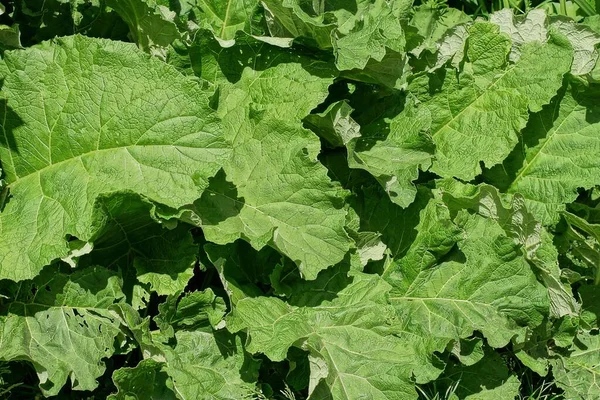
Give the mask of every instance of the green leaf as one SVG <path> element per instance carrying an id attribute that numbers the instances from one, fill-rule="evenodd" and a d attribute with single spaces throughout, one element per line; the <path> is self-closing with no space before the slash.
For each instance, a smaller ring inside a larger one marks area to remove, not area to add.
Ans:
<path id="1" fill-rule="evenodd" d="M 570 228 L 567 233 L 562 235 L 568 242 L 570 254 L 593 271 L 586 275 L 593 279 L 595 286 L 600 282 L 600 270 L 598 262 L 600 249 L 600 224 L 590 222 L 599 222 L 597 221 L 590 221 L 568 212 L 562 213 L 564 219 Z"/>
<path id="2" fill-rule="evenodd" d="M 215 296 L 214 292 L 210 289 L 187 293 L 182 295 L 178 294 L 168 296 L 165 302 L 158 305 L 159 314 L 154 319 L 161 331 L 170 337 L 174 337 L 175 331 L 192 330 L 205 330 L 210 327 L 216 328 L 223 318 L 225 314 L 226 306 L 222 298 Z"/>
<path id="3" fill-rule="evenodd" d="M 165 48 L 171 44 L 175 39 L 179 38 L 179 32 L 176 25 L 172 20 L 174 16 L 169 13 L 167 9 L 157 6 L 155 0 L 107 0 L 106 4 L 117 12 L 129 27 L 131 36 L 133 40 L 141 49 L 154 55 L 165 57 Z"/>
<path id="4" fill-rule="evenodd" d="M 26 50 L 6 53 L 0 67 L 4 82 L 2 90 L 6 100 L 2 118 L 3 139 L 0 143 L 0 153 L 11 197 L 0 215 L 0 277 L 20 280 L 34 277 L 43 266 L 68 254 L 65 238 L 69 235 L 86 242 L 94 237 L 95 231 L 91 224 L 94 203 L 100 194 L 128 190 L 175 209 L 195 201 L 230 153 L 230 147 L 220 134 L 220 125 L 205 96 L 195 83 L 187 80 L 172 68 L 137 51 L 133 45 L 75 36 L 64 38 Z"/>
<path id="5" fill-rule="evenodd" d="M 276 37 L 301 38 L 321 49 L 331 49 L 333 45 L 332 42 L 332 36 L 335 25 L 328 22 L 323 14 L 319 10 L 309 9 L 306 12 L 301 6 L 302 1 L 298 0 L 262 0 L 265 12 L 267 23 L 271 36 Z"/>
<path id="6" fill-rule="evenodd" d="M 515 399 L 519 394 L 520 383 L 518 378 L 509 371 L 502 358 L 495 352 L 487 350 L 483 359 L 475 364 L 470 366 L 465 366 L 455 363 L 451 363 L 446 369 L 441 377 L 436 382 L 436 388 L 442 393 L 452 388 L 453 395 L 458 399 L 473 400 L 493 400 Z"/>
<path id="7" fill-rule="evenodd" d="M 502 162 L 518 141 L 518 134 L 527 121 L 527 110 L 538 111 L 550 101 L 562 84 L 563 75 L 570 69 L 572 54 L 568 44 L 553 39 L 544 44 L 534 43 L 523 45 L 521 57 L 515 64 L 507 64 L 506 60 L 511 44 L 509 38 L 500 33 L 496 25 L 480 22 L 470 26 L 467 53 L 468 67 L 459 79 L 453 71 L 447 70 L 440 93 L 431 96 L 432 82 L 415 80 L 414 89 L 426 91 L 424 106 L 428 108 L 433 118 L 431 132 L 436 148 L 436 160 L 433 165 L 432 171 L 443 177 L 456 177 L 466 180 L 472 179 L 480 173 L 480 160 L 488 167 Z M 494 148 L 493 153 L 483 149 Z"/>
<path id="8" fill-rule="evenodd" d="M 552 242 L 552 236 L 541 225 L 526 208 L 525 200 L 518 194 L 510 199 L 510 205 L 505 205 L 499 193 L 494 187 L 483 185 L 476 187 L 461 184 L 453 180 L 438 181 L 438 186 L 446 203 L 451 208 L 459 209 L 464 208 L 472 210 L 484 217 L 496 220 L 508 236 L 521 246 L 523 256 L 530 263 L 539 279 L 547 288 L 550 300 L 550 313 L 552 317 L 559 318 L 566 315 L 575 316 L 579 311 L 579 306 L 573 297 L 570 285 L 561 282 L 561 273 L 558 261 L 558 253 Z"/>
<path id="9" fill-rule="evenodd" d="M 22 48 L 21 41 L 21 35 L 20 30 L 18 24 L 12 26 L 0 25 L 0 48 L 5 49 L 9 49 Z"/>
<path id="10" fill-rule="evenodd" d="M 162 313 L 160 324 L 167 325 L 173 323 L 172 327 L 176 330 L 174 338 L 149 329 L 149 318 L 142 320 L 136 312 L 126 305 L 113 309 L 114 315 L 118 315 L 123 323 L 133 333 L 136 340 L 143 351 L 144 358 L 159 361 L 162 368 L 157 372 L 159 365 L 153 364 L 158 377 L 164 380 L 163 370 L 171 378 L 167 380 L 167 386 L 177 394 L 177 398 L 243 399 L 249 398 L 258 393 L 255 382 L 257 381 L 260 362 L 251 358 L 245 351 L 241 343 L 242 339 L 239 335 L 235 336 L 225 331 L 214 331 L 210 328 L 194 329 L 200 320 L 187 314 L 213 294 L 207 291 L 203 293 L 198 292 L 180 303 L 180 308 L 173 314 L 168 311 Z"/>
<path id="11" fill-rule="evenodd" d="M 252 297 L 264 294 L 258 285 L 269 283 L 269 274 L 274 266 L 282 262 L 282 256 L 271 248 L 266 247 L 258 251 L 254 250 L 248 243 L 239 240 L 234 243 L 224 246 L 220 246 L 209 243 L 204 246 L 204 248 L 210 261 L 212 262 L 219 274 L 220 279 L 231 303 L 235 305 L 240 300 L 246 297 Z"/>
<path id="12" fill-rule="evenodd" d="M 568 353 L 563 356 L 560 356 L 552 362 L 556 385 L 565 391 L 565 397 L 572 399 L 588 399 L 600 396 L 600 387 L 598 383 L 600 372 L 600 336 L 596 334 L 583 333 L 578 335 Z"/>
<path id="13" fill-rule="evenodd" d="M 384 140 L 377 141 L 376 138 L 363 137 L 352 140 L 348 146 L 348 163 L 351 168 L 363 168 L 373 175 L 382 186 L 392 201 L 402 207 L 407 207 L 414 201 L 417 191 L 412 181 L 417 179 L 419 169 L 427 170 L 431 165 L 434 148 L 431 138 L 427 133 L 431 124 L 431 118 L 427 108 L 416 108 L 410 99 L 402 113 L 390 121 L 389 134 Z"/>
<path id="14" fill-rule="evenodd" d="M 206 25 L 224 47 L 231 47 L 235 42 L 235 36 L 238 31 L 248 31 L 248 25 L 252 20 L 252 16 L 258 4 L 258 0 L 195 0 L 195 5 L 200 10 L 199 17 L 202 25 Z"/>
<path id="15" fill-rule="evenodd" d="M 410 22 L 417 29 L 419 36 L 423 39 L 416 48 L 412 49 L 411 53 L 419 57 L 424 51 L 428 51 L 432 53 L 439 49 L 439 42 L 446 36 L 450 34 L 452 29 L 458 26 L 472 22 L 472 18 L 460 10 L 452 8 L 441 10 L 424 5 L 417 8 Z"/>
<path id="16" fill-rule="evenodd" d="M 562 18 L 552 21 L 551 27 L 567 37 L 574 50 L 574 58 L 571 73 L 576 76 L 580 76 L 588 74 L 592 71 L 599 58 L 599 54 L 596 48 L 600 41 L 600 35 L 584 25 L 575 24 L 573 20 Z"/>
<path id="17" fill-rule="evenodd" d="M 74 390 L 94 390 L 98 385 L 97 379 L 102 375 L 106 368 L 103 360 L 112 356 L 115 351 L 115 339 L 120 333 L 120 323 L 108 309 L 111 304 L 125 300 L 121 290 L 122 280 L 113 272 L 100 267 L 80 270 L 70 274 L 56 268 L 45 269 L 40 276 L 33 280 L 4 285 L 5 289 L 10 289 L 11 302 L 3 310 L 0 320 L 0 361 L 25 360 L 32 362 L 36 370 L 40 383 L 40 388 L 46 396 L 56 395 L 69 377 Z"/>
<path id="18" fill-rule="evenodd" d="M 483 333 L 491 347 L 503 347 L 514 337 L 524 338 L 526 326 L 534 327 L 540 324 L 549 307 L 546 290 L 537 280 L 529 265 L 521 256 L 519 247 L 505 233 L 497 222 L 477 215 L 470 215 L 463 211 L 459 212 L 453 224 L 444 205 L 432 200 L 427 208 L 422 212 L 419 233 L 407 255 L 384 273 L 394 286 L 389 296 L 401 321 L 410 319 L 413 329 L 425 335 L 456 340 L 467 337 L 477 330 Z"/>
<path id="19" fill-rule="evenodd" d="M 176 333 L 177 345 L 172 349 L 165 347 L 166 365 L 166 371 L 172 379 L 175 392 L 182 398 L 239 399 L 249 398 L 258 391 L 252 382 L 256 380 L 259 364 L 244 353 L 239 336 L 234 336 L 226 332 L 217 332 L 213 333 L 197 331 L 182 331 Z"/>
<path id="20" fill-rule="evenodd" d="M 199 217 L 207 240 L 219 244 L 226 244 L 241 238 L 250 242 L 254 248 L 259 249 L 269 244 L 293 260 L 307 279 L 314 279 L 319 271 L 337 263 L 343 258 L 350 246 L 345 229 L 345 212 L 342 208 L 341 188 L 330 181 L 323 166 L 316 159 L 320 149 L 319 139 L 301 126 L 301 120 L 313 108 L 325 98 L 332 80 L 328 66 L 318 63 L 305 65 L 291 61 L 261 70 L 245 69 L 240 81 L 223 89 L 219 110 L 222 116 L 226 134 L 235 143 L 231 161 L 224 166 L 224 174 L 213 181 L 213 185 L 195 205 L 193 210 Z"/>
<path id="21" fill-rule="evenodd" d="M 15 29 L 18 24 L 24 46 L 28 47 L 39 42 L 57 37 L 75 34 L 83 34 L 94 37 L 110 38 L 116 40 L 127 40 L 128 26 L 114 10 L 107 8 L 104 1 L 100 0 L 21 0 L 13 3 L 11 17 L 14 22 L 11 28 Z"/>
<path id="22" fill-rule="evenodd" d="M 307 126 L 317 134 L 323 138 L 333 147 L 345 147 L 352 139 L 360 137 L 360 126 L 351 116 L 353 109 L 346 101 L 339 101 L 328 106 L 326 110 L 321 113 L 313 114 L 308 115 L 304 120 Z"/>
<path id="23" fill-rule="evenodd" d="M 390 287 L 378 277 L 373 275 L 355 274 L 353 282 L 340 291 L 335 299 L 310 307 L 294 307 L 274 297 L 245 298 L 237 304 L 235 317 L 230 321 L 229 328 L 234 331 L 246 329 L 249 335 L 248 351 L 263 353 L 275 361 L 284 359 L 291 345 L 309 350 L 311 366 L 311 383 L 309 391 L 310 398 L 358 398 L 366 396 L 377 399 L 417 398 L 414 388 L 410 382 L 413 368 L 419 368 L 419 375 L 436 376 L 439 372 L 432 366 L 428 366 L 430 353 L 440 345 L 427 339 L 405 334 L 396 328 L 397 337 L 389 334 L 395 331 L 384 316 L 391 314 L 386 298 Z"/>
<path id="24" fill-rule="evenodd" d="M 112 378 L 118 390 L 116 394 L 109 396 L 108 400 L 130 400 L 134 399 L 163 400 L 177 400 L 171 380 L 164 370 L 163 364 L 152 359 L 145 359 L 132 368 L 127 367 L 116 370 L 113 374 Z"/>
<path id="25" fill-rule="evenodd" d="M 600 144 L 597 113 L 598 96 L 594 90 L 584 91 L 572 86 L 561 96 L 556 99 L 541 112 L 533 116 L 528 126 L 523 133 L 525 143 L 522 153 L 522 162 L 511 160 L 507 166 L 512 175 L 508 192 L 523 194 L 527 202 L 528 209 L 545 224 L 552 224 L 558 221 L 558 211 L 564 210 L 564 204 L 574 201 L 577 197 L 577 188 L 590 188 L 600 183 L 598 179 L 600 171 L 595 155 Z"/>
<path id="26" fill-rule="evenodd" d="M 100 196 L 96 201 L 95 206 L 97 211 L 93 225 L 99 228 L 93 239 L 93 250 L 79 259 L 79 265 L 93 265 L 100 264 L 110 267 L 119 267 L 125 269 L 134 267 L 138 280 L 160 295 L 170 295 L 183 290 L 192 276 L 198 253 L 198 246 L 194 244 L 190 231 L 191 227 L 184 224 L 169 228 L 165 227 L 156 218 L 153 204 L 132 193 L 120 193 L 108 196 Z"/>
<path id="27" fill-rule="evenodd" d="M 388 49 L 397 52 L 403 52 L 405 43 L 405 37 L 399 20 L 392 6 L 384 0 L 377 0 L 365 10 L 354 17 L 360 22 L 347 32 L 343 32 L 345 29 L 338 29 L 345 35 L 334 41 L 334 53 L 336 57 L 336 66 L 340 71 L 356 69 L 364 69 L 370 59 L 381 62 L 385 56 Z"/>
<path id="28" fill-rule="evenodd" d="M 596 329 L 600 328 L 600 294 L 597 289 L 597 285 L 585 285 L 579 288 L 578 292 L 582 302 L 582 310 L 581 317 L 583 324 L 587 326 L 588 329 Z"/>
<path id="29" fill-rule="evenodd" d="M 459 359 L 461 364 L 465 366 L 471 366 L 481 361 L 485 354 L 484 344 L 482 339 L 477 337 L 473 337 L 475 338 L 462 339 L 455 342 L 452 348 L 451 353 Z"/>

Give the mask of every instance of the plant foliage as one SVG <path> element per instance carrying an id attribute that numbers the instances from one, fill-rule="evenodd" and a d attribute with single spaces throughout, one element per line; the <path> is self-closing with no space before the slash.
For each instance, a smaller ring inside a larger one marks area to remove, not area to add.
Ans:
<path id="1" fill-rule="evenodd" d="M 0 160 L 2 169 L 0 227 L 0 398 L 211 399 L 434 399 L 600 398 L 600 21 L 594 1 L 524 2 L 373 0 L 45 0 L 19 0 L 0 7 Z"/>

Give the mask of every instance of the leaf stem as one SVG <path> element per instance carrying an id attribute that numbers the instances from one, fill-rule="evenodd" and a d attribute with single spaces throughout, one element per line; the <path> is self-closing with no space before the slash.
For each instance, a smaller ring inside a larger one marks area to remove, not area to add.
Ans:
<path id="1" fill-rule="evenodd" d="M 479 7 L 483 10 L 485 16 L 486 15 L 489 13 L 487 7 L 485 3 L 485 0 L 478 0 Z"/>
<path id="2" fill-rule="evenodd" d="M 587 16 L 591 16 L 597 14 L 596 10 L 585 0 L 573 0 L 582 10 Z"/>
<path id="3" fill-rule="evenodd" d="M 567 15 L 566 2 L 566 0 L 560 0 L 560 7 L 559 14 L 565 16 Z"/>

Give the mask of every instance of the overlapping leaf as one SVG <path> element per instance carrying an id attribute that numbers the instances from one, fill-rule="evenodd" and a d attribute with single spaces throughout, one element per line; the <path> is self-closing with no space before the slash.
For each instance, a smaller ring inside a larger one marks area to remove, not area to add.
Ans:
<path id="1" fill-rule="evenodd" d="M 518 141 L 518 132 L 525 127 L 528 115 L 527 110 L 538 111 L 550 101 L 562 84 L 563 75 L 570 69 L 572 54 L 568 44 L 553 39 L 544 44 L 536 42 L 522 46 L 521 58 L 514 64 L 507 64 L 506 60 L 511 46 L 510 38 L 499 33 L 499 27 L 488 23 L 476 23 L 469 28 L 469 43 L 466 53 L 468 64 L 460 79 L 451 71 L 440 72 L 434 77 L 426 79 L 420 78 L 413 83 L 413 89 L 426 101 L 424 106 L 428 108 L 433 118 L 431 134 L 436 145 L 436 159 L 431 170 L 444 177 L 456 177 L 469 180 L 479 174 L 481 160 L 488 167 L 502 162 Z M 486 150 L 493 147 L 493 153 Z M 438 84 L 435 79 L 442 79 Z"/>
<path id="2" fill-rule="evenodd" d="M 597 397 L 600 393 L 600 387 L 598 384 L 598 380 L 600 373 L 599 367 L 600 363 L 599 357 L 600 353 L 600 336 L 586 333 L 577 336 L 573 345 L 564 357 L 559 357 L 553 363 L 553 369 L 555 376 L 557 385 L 565 390 L 565 394 L 568 398 L 579 399 L 585 399 Z"/>
<path id="3" fill-rule="evenodd" d="M 216 243 L 225 244 L 240 238 L 247 240 L 258 250 L 269 243 L 297 263 L 304 275 L 309 279 L 314 279 L 319 271 L 341 260 L 350 247 L 344 230 L 345 214 L 342 208 L 341 189 L 333 184 L 326 175 L 326 169 L 315 160 L 319 150 L 318 138 L 301 126 L 301 119 L 326 96 L 327 86 L 333 82 L 329 70 L 318 63 L 304 66 L 300 63 L 290 62 L 259 70 L 245 69 L 238 83 L 224 88 L 219 111 L 223 118 L 225 133 L 234 144 L 232 160 L 224 166 L 224 171 L 195 206 L 207 239 Z"/>
<path id="4" fill-rule="evenodd" d="M 509 158 L 505 163 L 508 173 L 508 191 L 522 194 L 527 201 L 528 208 L 545 224 L 555 223 L 558 219 L 557 211 L 564 210 L 564 204 L 576 200 L 578 188 L 589 188 L 598 184 L 598 167 L 596 154 L 600 142 L 598 139 L 599 123 L 596 90 L 581 90 L 576 87 L 571 87 L 542 111 L 532 117 L 530 123 L 523 133 L 524 146 L 516 153 L 514 158 Z"/>
<path id="5" fill-rule="evenodd" d="M 526 326 L 534 327 L 540 324 L 549 307 L 546 289 L 539 283 L 527 262 L 522 258 L 518 247 L 495 221 L 460 211 L 453 222 L 445 206 L 433 200 L 422 213 L 418 236 L 406 256 L 385 272 L 393 287 L 390 299 L 395 306 L 400 319 L 410 321 L 412 326 L 427 335 L 456 340 L 469 336 L 476 330 L 481 331 L 493 347 L 504 347 L 514 336 L 523 339 Z"/>
<path id="6" fill-rule="evenodd" d="M 28 360 L 34 364 L 40 383 L 40 387 L 45 395 L 56 395 L 69 377 L 74 390 L 94 390 L 98 384 L 96 380 L 105 372 L 104 359 L 112 356 L 115 351 L 116 338 L 120 333 L 120 323 L 108 309 L 114 303 L 124 301 L 124 295 L 121 289 L 122 281 L 115 273 L 100 267 L 86 269 L 70 274 L 50 267 L 34 280 L 4 285 L 3 295 L 12 300 L 7 307 L 3 307 L 0 323 L 0 359 L 8 361 L 15 360 Z"/>
<path id="7" fill-rule="evenodd" d="M 68 249 L 65 240 L 69 235 L 84 241 L 91 239 L 94 233 L 91 221 L 94 203 L 100 194 L 123 190 L 129 190 L 171 207 L 178 208 L 199 198 L 209 178 L 214 175 L 230 153 L 230 146 L 221 136 L 219 122 L 208 104 L 208 99 L 198 87 L 171 68 L 138 52 L 133 45 L 75 36 L 45 43 L 25 51 L 6 54 L 0 67 L 4 78 L 2 93 L 6 99 L 2 117 L 3 134 L 0 151 L 11 197 L 0 217 L 0 277 L 18 280 L 34 277 L 49 262 L 67 255 Z"/>
<path id="8" fill-rule="evenodd" d="M 272 360 L 283 360 L 291 346 L 299 346 L 309 351 L 311 364 L 311 398 L 352 398 L 366 396 L 377 399 L 415 398 L 416 394 L 410 381 L 412 370 L 418 369 L 418 376 L 436 376 L 435 368 L 427 360 L 430 351 L 439 346 L 434 341 L 405 334 L 381 317 L 391 313 L 385 297 L 390 287 L 376 276 L 355 275 L 351 284 L 338 292 L 338 297 L 312 307 L 293 307 L 276 298 L 262 297 L 244 299 L 237 303 L 235 318 L 229 322 L 229 329 L 235 330 L 246 329 L 249 335 L 248 351 L 265 353 Z M 390 336 L 395 331 L 400 337 Z"/>

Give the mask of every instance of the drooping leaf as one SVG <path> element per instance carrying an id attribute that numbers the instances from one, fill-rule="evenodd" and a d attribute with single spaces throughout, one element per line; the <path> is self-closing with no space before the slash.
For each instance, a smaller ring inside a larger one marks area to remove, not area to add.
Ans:
<path id="1" fill-rule="evenodd" d="M 405 37 L 399 18 L 395 15 L 393 6 L 384 0 L 376 0 L 366 9 L 354 17 L 361 22 L 356 23 L 352 29 L 347 30 L 343 27 L 337 29 L 345 35 L 334 41 L 334 53 L 336 57 L 336 66 L 341 71 L 356 69 L 364 69 L 370 59 L 380 62 L 384 59 L 387 51 L 391 50 L 398 53 L 404 51 Z M 348 20 L 344 25 L 350 25 Z"/>
<path id="2" fill-rule="evenodd" d="M 39 378 L 41 391 L 47 396 L 56 395 L 70 377 L 72 387 L 76 390 L 94 390 L 98 385 L 97 380 L 106 370 L 104 359 L 111 357 L 115 350 L 115 340 L 120 331 L 120 323 L 108 309 L 114 303 L 124 301 L 124 295 L 121 290 L 122 282 L 117 274 L 104 268 L 96 267 L 80 270 L 70 274 L 61 269 L 51 268 L 46 269 L 34 280 L 4 285 L 6 296 L 12 300 L 2 311 L 0 318 L 0 360 L 26 360 L 33 363 Z"/>
<path id="3" fill-rule="evenodd" d="M 482 360 L 470 366 L 466 366 L 455 363 L 451 363 L 445 370 L 443 375 L 436 382 L 436 388 L 442 393 L 451 390 L 455 398 L 469 400 L 485 400 L 489 399 L 498 400 L 517 398 L 519 391 L 520 383 L 518 378 L 510 372 L 503 360 L 497 353 L 487 350 Z"/>
<path id="4" fill-rule="evenodd" d="M 235 43 L 236 32 L 246 30 L 248 25 L 252 22 L 252 15 L 259 2 L 256 0 L 194 0 L 195 6 L 201 11 L 197 17 L 201 22 L 201 24 L 206 24 L 224 47 L 229 47 Z"/>
<path id="5" fill-rule="evenodd" d="M 259 364 L 245 353 L 239 336 L 234 336 L 226 332 L 181 331 L 176 333 L 177 345 L 172 349 L 164 347 L 166 362 L 166 371 L 173 381 L 174 390 L 181 398 L 239 399 L 248 398 L 257 392 L 255 383 Z"/>
<path id="6" fill-rule="evenodd" d="M 417 373 L 435 376 L 438 372 L 433 365 L 428 366 L 429 350 L 440 346 L 426 338 L 404 335 L 396 331 L 400 337 L 388 335 L 395 328 L 380 316 L 390 315 L 385 296 L 390 287 L 376 276 L 355 275 L 352 283 L 340 291 L 337 298 L 312 307 L 293 307 L 274 297 L 245 298 L 237 304 L 235 317 L 229 327 L 235 331 L 245 329 L 249 333 L 248 351 L 264 353 L 273 360 L 283 360 L 291 346 L 301 346 L 309 351 L 311 364 L 311 384 L 309 392 L 311 398 L 359 398 L 364 395 L 379 399 L 416 398 L 416 394 L 410 382 L 411 371 L 417 367 L 421 370 Z"/>
<path id="7" fill-rule="evenodd" d="M 119 400 L 140 399 L 142 398 L 150 400 L 173 400 L 177 399 L 171 380 L 164 370 L 163 364 L 152 359 L 144 359 L 136 366 L 131 368 L 127 367 L 116 370 L 113 374 L 112 378 L 118 390 L 118 392 L 110 396 L 108 400 Z"/>
<path id="8" fill-rule="evenodd" d="M 452 180 L 438 181 L 438 186 L 446 203 L 451 208 L 459 209 L 464 208 L 472 210 L 483 216 L 497 221 L 508 236 L 521 246 L 523 255 L 533 268 L 538 278 L 547 288 L 550 301 L 550 313 L 555 319 L 567 315 L 574 316 L 578 314 L 580 308 L 572 295 L 572 288 L 568 284 L 561 282 L 561 273 L 558 260 L 558 253 L 552 242 L 552 236 L 541 225 L 527 209 L 525 201 L 520 195 L 516 195 L 505 203 L 495 187 L 484 185 L 476 186 L 464 185 Z"/>
<path id="9" fill-rule="evenodd" d="M 332 49 L 332 35 L 335 25 L 326 21 L 324 16 L 320 9 L 315 10 L 311 4 L 306 11 L 301 5 L 302 1 L 296 0 L 263 0 L 263 4 L 265 8 L 266 19 L 271 36 L 276 37 L 287 37 L 303 39 L 321 49 Z"/>
<path id="10" fill-rule="evenodd" d="M 206 244 L 204 248 L 210 261 L 212 262 L 219 274 L 220 279 L 226 292 L 229 297 L 229 301 L 234 305 L 243 298 L 262 295 L 263 292 L 258 285 L 269 283 L 269 275 L 273 266 L 282 262 L 282 256 L 271 248 L 266 247 L 258 251 L 254 250 L 248 243 L 239 240 L 234 243 L 224 246 L 220 246 L 213 244 Z"/>
<path id="11" fill-rule="evenodd" d="M 9 26 L 5 25 L 0 25 L 0 49 L 9 49 L 22 48 L 20 36 L 20 31 L 18 25 Z"/>
<path id="12" fill-rule="evenodd" d="M 210 330 L 210 327 L 215 328 L 221 321 L 225 314 L 225 304 L 222 298 L 216 296 L 210 288 L 206 290 L 193 292 L 181 295 L 180 293 L 168 296 L 165 302 L 158 305 L 159 314 L 156 316 L 155 320 L 161 331 L 170 337 L 174 337 L 176 331 L 191 330 Z"/>
<path id="13" fill-rule="evenodd" d="M 360 127 L 357 122 L 352 119 L 351 115 L 353 108 L 345 101 L 341 101 L 332 104 L 322 113 L 308 115 L 305 119 L 305 123 L 312 130 L 327 141 L 333 147 L 345 147 L 352 139 L 360 137 Z"/>
<path id="14" fill-rule="evenodd" d="M 149 289 L 160 295 L 171 295 L 184 289 L 192 275 L 198 252 L 198 246 L 194 244 L 190 232 L 191 227 L 183 224 L 169 228 L 160 223 L 154 215 L 154 205 L 132 193 L 121 193 L 113 195 L 99 197 L 95 204 L 97 211 L 93 225 L 99 229 L 95 235 L 93 249 L 89 254 L 80 257 L 79 265 L 92 265 L 101 264 L 109 267 L 126 269 L 133 267 L 140 282 L 149 285 Z"/>
<path id="15" fill-rule="evenodd" d="M 352 140 L 348 147 L 348 163 L 351 168 L 361 168 L 366 170 L 374 176 L 382 186 L 392 201 L 402 207 L 408 207 L 414 200 L 417 190 L 412 181 L 417 179 L 419 169 L 427 170 L 431 165 L 434 148 L 431 138 L 427 133 L 430 128 L 431 118 L 427 108 L 415 108 L 413 103 L 409 100 L 404 111 L 390 122 L 390 132 L 384 140 L 377 141 L 373 138 L 365 137 Z"/>
<path id="16" fill-rule="evenodd" d="M 598 139 L 599 125 L 596 90 L 581 91 L 576 87 L 571 87 L 564 95 L 557 98 L 541 112 L 533 116 L 528 126 L 523 133 L 525 145 L 521 154 L 514 160 L 507 161 L 506 166 L 509 173 L 509 192 L 522 194 L 527 201 L 528 208 L 543 224 L 552 224 L 558 221 L 558 211 L 564 210 L 564 204 L 571 202 L 577 198 L 577 188 L 591 188 L 598 183 L 598 166 L 595 155 L 600 142 Z"/>

